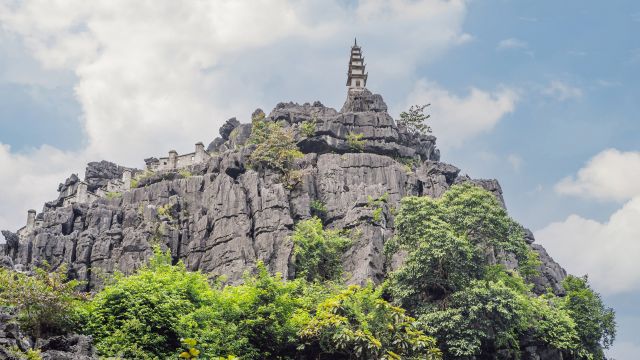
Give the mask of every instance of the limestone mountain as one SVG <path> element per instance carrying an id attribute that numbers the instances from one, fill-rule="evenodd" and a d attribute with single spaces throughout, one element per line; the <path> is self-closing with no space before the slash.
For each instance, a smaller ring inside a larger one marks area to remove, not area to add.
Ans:
<path id="1" fill-rule="evenodd" d="M 263 261 L 271 272 L 280 272 L 286 277 L 293 277 L 291 232 L 296 221 L 319 215 L 327 228 L 357 230 L 358 238 L 342 258 L 348 282 L 362 284 L 369 280 L 379 283 L 394 264 L 386 264 L 382 251 L 384 243 L 393 235 L 394 211 L 403 197 L 412 195 L 439 197 L 454 183 L 472 182 L 492 192 L 504 204 L 502 191 L 497 180 L 471 179 L 454 166 L 440 162 L 435 136 L 411 134 L 392 119 L 381 96 L 365 90 L 350 93 L 340 112 L 319 103 L 307 104 L 279 103 L 264 120 L 279 123 L 292 130 L 303 157 L 294 163 L 301 176 L 297 184 L 287 184 L 278 172 L 268 169 L 252 169 L 247 160 L 255 145 L 247 144 L 251 130 L 251 123 L 242 124 L 232 117 L 220 128 L 220 136 L 212 141 L 198 161 L 193 154 L 186 154 L 187 161 L 157 167 L 161 159 L 147 160 L 149 170 L 129 169 L 106 161 L 88 163 L 83 182 L 75 173 L 58 187 L 59 197 L 45 204 L 41 212 L 29 211 L 27 225 L 15 233 L 5 230 L 4 262 L 23 271 L 48 261 L 54 268 L 67 262 L 71 276 L 84 282 L 88 289 L 99 288 L 103 277 L 116 271 L 131 273 L 148 259 L 155 243 L 170 249 L 175 261 L 182 260 L 189 270 L 199 270 L 212 275 L 224 275 L 234 282 L 259 261 Z M 565 271 L 550 258 L 529 232 L 527 239 L 542 261 L 540 276 L 535 287 L 541 292 L 549 286 L 560 293 Z M 384 196 L 388 199 L 377 217 L 370 201 Z M 350 134 L 361 134 L 361 144 L 356 149 L 348 140 Z M 304 133 L 305 126 L 314 130 Z"/>

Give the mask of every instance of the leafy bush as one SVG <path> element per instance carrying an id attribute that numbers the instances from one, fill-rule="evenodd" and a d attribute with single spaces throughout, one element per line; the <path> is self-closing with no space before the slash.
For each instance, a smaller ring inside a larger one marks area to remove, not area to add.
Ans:
<path id="1" fill-rule="evenodd" d="M 118 198 L 122 196 L 122 194 L 121 192 L 111 191 L 112 192 L 107 192 L 105 195 L 106 198 L 110 200 L 113 199 Z"/>
<path id="2" fill-rule="evenodd" d="M 156 211 L 158 216 L 167 218 L 169 221 L 173 221 L 174 217 L 172 213 L 172 205 L 170 204 L 166 204 L 161 206 L 157 207 Z"/>
<path id="3" fill-rule="evenodd" d="M 22 328 L 36 338 L 45 335 L 52 335 L 63 334 L 73 328 L 77 322 L 76 309 L 81 303 L 82 297 L 76 290 L 80 282 L 74 280 L 69 280 L 66 273 L 68 269 L 64 265 L 50 272 L 46 263 L 44 268 L 36 268 L 32 276 L 0 268 L 0 305 L 14 308 L 18 313 L 18 320 Z"/>
<path id="4" fill-rule="evenodd" d="M 181 331 L 183 335 L 196 339 L 203 352 L 211 356 L 222 356 L 235 355 L 242 359 L 287 358 L 293 358 L 297 351 L 298 341 L 297 333 L 306 323 L 310 317 L 305 306 L 302 283 L 294 281 L 283 282 L 280 275 L 270 276 L 264 266 L 259 262 L 256 277 L 246 276 L 244 285 L 226 287 L 217 292 L 212 304 L 198 309 L 180 320 Z"/>
<path id="5" fill-rule="evenodd" d="M 268 168 L 279 171 L 284 174 L 290 171 L 295 160 L 304 156 L 298 149 L 291 129 L 286 129 L 277 123 L 260 120 L 255 120 L 252 124 L 252 132 L 249 139 L 249 144 L 255 144 L 256 147 L 249 157 L 249 164 L 256 168 Z"/>
<path id="6" fill-rule="evenodd" d="M 501 278 L 488 280 L 473 280 L 468 287 L 453 294 L 447 301 L 447 306 L 433 311 L 425 311 L 419 320 L 437 337 L 444 352 L 453 357 L 474 356 L 485 354 L 494 354 L 501 350 L 511 350 L 514 358 L 519 350 L 519 340 L 522 335 L 529 334 L 539 341 L 557 349 L 572 353 L 577 347 L 577 337 L 575 324 L 565 311 L 556 307 L 544 297 L 539 298 L 529 293 L 521 278 L 516 275 L 510 280 L 506 280 L 507 276 L 504 270 Z"/>
<path id="7" fill-rule="evenodd" d="M 29 349 L 24 353 L 18 346 L 12 346 L 4 349 L 10 357 L 10 359 L 15 360 L 42 360 L 42 355 L 39 350 Z"/>
<path id="8" fill-rule="evenodd" d="M 301 124 L 300 129 L 302 135 L 308 138 L 308 137 L 312 137 L 315 133 L 316 129 L 316 125 L 315 120 L 310 120 L 312 121 L 306 121 Z"/>
<path id="9" fill-rule="evenodd" d="M 155 254 L 147 266 L 143 267 L 135 274 L 129 277 L 117 276 L 112 284 L 108 285 L 89 302 L 83 310 L 85 321 L 84 330 L 95 338 L 97 351 L 104 356 L 117 356 L 140 359 L 165 358 L 172 356 L 180 345 L 180 336 L 178 332 L 178 324 L 181 317 L 212 301 L 213 293 L 204 275 L 193 272 L 187 272 L 183 265 L 172 266 L 170 252 L 163 253 L 156 249 Z"/>
<path id="10" fill-rule="evenodd" d="M 383 211 L 383 207 L 388 201 L 388 196 L 390 195 L 386 191 L 383 195 L 378 198 L 374 198 L 368 195 L 367 207 L 373 210 L 372 214 L 374 222 L 380 222 L 382 219 Z"/>
<path id="11" fill-rule="evenodd" d="M 131 178 L 131 188 L 137 188 L 141 180 L 149 178 L 155 174 L 153 171 L 147 169 L 142 172 L 136 174 L 132 180 Z"/>
<path id="12" fill-rule="evenodd" d="M 319 218 L 315 217 L 314 218 L 301 221 L 297 223 L 292 237 L 294 245 L 295 264 L 296 276 L 311 281 L 335 280 L 339 278 L 342 273 L 341 258 L 342 253 L 351 245 L 351 240 L 340 235 L 337 231 L 325 230 L 323 228 L 322 222 Z"/>
<path id="13" fill-rule="evenodd" d="M 336 359 L 440 359 L 440 352 L 435 345 L 435 340 L 427 336 L 415 327 L 413 318 L 407 316 L 403 310 L 390 304 L 381 298 L 379 292 L 374 290 L 371 285 L 363 288 L 353 285 L 322 302 L 318 307 L 315 315 L 300 333 L 305 342 L 303 349 L 312 354 L 324 354 L 327 358 Z"/>
<path id="14" fill-rule="evenodd" d="M 352 150 L 360 152 L 363 151 L 365 145 L 365 141 L 363 139 L 364 135 L 360 133 L 356 133 L 350 132 L 347 135 L 346 140 L 349 147 Z"/>
<path id="15" fill-rule="evenodd" d="M 429 104 L 425 105 L 414 105 L 409 108 L 409 110 L 400 114 L 400 119 L 398 120 L 398 124 L 403 126 L 410 132 L 416 134 L 425 135 L 431 132 L 431 128 L 424 122 L 431 117 L 428 115 L 424 115 L 424 109 L 431 105 Z"/>
<path id="16" fill-rule="evenodd" d="M 563 286 L 566 292 L 566 296 L 562 300 L 560 306 L 567 311 L 571 318 L 575 321 L 582 350 L 582 354 L 585 358 L 589 358 L 589 354 L 593 359 L 604 359 L 603 348 L 608 349 L 615 339 L 616 331 L 615 314 L 613 310 L 605 307 L 599 294 L 595 293 L 588 284 L 586 277 L 582 278 L 573 276 L 569 276 L 563 281 Z"/>
<path id="17" fill-rule="evenodd" d="M 194 175 L 189 171 L 185 169 L 182 169 L 178 171 L 179 175 L 183 177 L 184 178 L 188 178 Z"/>
<path id="18" fill-rule="evenodd" d="M 310 205 L 311 213 L 316 216 L 322 219 L 326 216 L 327 212 L 326 204 L 319 200 L 313 199 L 315 200 L 311 200 Z"/>

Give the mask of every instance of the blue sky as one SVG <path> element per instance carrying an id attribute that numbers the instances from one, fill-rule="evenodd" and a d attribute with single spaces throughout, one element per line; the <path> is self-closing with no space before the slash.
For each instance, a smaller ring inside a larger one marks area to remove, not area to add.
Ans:
<path id="1" fill-rule="evenodd" d="M 618 312 L 619 336 L 612 353 L 618 360 L 633 359 L 640 350 L 640 310 L 640 267 L 632 256 L 640 253 L 640 227 L 633 220 L 640 216 L 640 101 L 640 4 L 633 1 L 423 0 L 419 1 L 296 1 L 274 0 L 248 4 L 239 2 L 101 2 L 72 4 L 0 1 L 0 165 L 10 176 L 0 181 L 0 228 L 19 228 L 29 207 L 39 209 L 43 201 L 55 197 L 55 188 L 70 172 L 82 172 L 85 161 L 105 159 L 140 168 L 144 157 L 163 154 L 173 147 L 180 152 L 190 151 L 196 141 L 211 142 L 222 122 L 233 115 L 246 122 L 255 107 L 271 110 L 278 101 L 320 101 L 338 109 L 345 96 L 344 80 L 349 45 L 357 34 L 368 65 L 370 90 L 383 94 L 394 115 L 414 102 L 431 103 L 434 133 L 439 139 L 443 161 L 453 163 L 472 176 L 500 179 L 511 215 L 530 228 L 561 264 L 578 275 L 588 272 L 595 286 Z"/>

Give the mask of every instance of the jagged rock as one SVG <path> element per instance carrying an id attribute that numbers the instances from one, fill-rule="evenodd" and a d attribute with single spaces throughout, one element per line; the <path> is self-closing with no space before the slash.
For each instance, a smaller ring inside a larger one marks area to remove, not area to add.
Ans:
<path id="1" fill-rule="evenodd" d="M 110 180 L 121 179 L 123 173 L 127 168 L 105 160 L 98 162 L 92 162 L 88 163 L 85 172 L 85 182 L 87 183 L 89 191 L 94 191 L 98 188 L 105 187 Z"/>
<path id="2" fill-rule="evenodd" d="M 217 153 L 221 152 L 222 148 L 222 147 L 225 143 L 225 139 L 221 138 L 222 137 L 217 137 L 209 144 L 207 148 L 207 152 L 212 153 Z"/>
<path id="3" fill-rule="evenodd" d="M 549 289 L 557 295 L 564 295 L 565 291 L 562 285 L 563 280 L 566 278 L 567 274 L 565 270 L 549 256 L 545 249 L 541 245 L 533 243 L 535 244 L 531 244 L 531 248 L 538 254 L 541 264 L 537 269 L 540 274 L 531 280 L 534 285 L 533 291 L 538 294 L 543 294 Z"/>
<path id="4" fill-rule="evenodd" d="M 15 256 L 15 254 L 18 250 L 19 244 L 19 238 L 18 234 L 12 232 L 7 230 L 2 230 L 1 233 L 5 239 L 6 243 L 4 248 L 4 252 L 0 253 L 2 255 L 7 255 L 11 257 Z"/>
<path id="5" fill-rule="evenodd" d="M 92 342 L 92 338 L 88 336 L 78 335 L 68 335 L 63 336 L 56 336 L 40 340 L 35 346 L 42 351 L 42 360 L 91 360 L 97 358 L 95 352 Z"/>
<path id="6" fill-rule="evenodd" d="M 525 236 L 524 238 L 527 243 L 530 244 L 534 243 L 535 239 L 533 232 L 530 229 L 526 228 L 525 229 Z"/>
<path id="7" fill-rule="evenodd" d="M 360 91 L 349 92 L 346 100 L 340 112 L 342 113 L 351 112 L 365 112 L 369 111 L 378 112 L 387 112 L 387 106 L 380 94 L 372 94 L 367 88 Z"/>
<path id="8" fill-rule="evenodd" d="M 225 122 L 219 130 L 219 132 L 221 136 L 224 141 L 229 140 L 229 136 L 234 129 L 241 124 L 240 123 L 235 117 L 232 117 Z"/>

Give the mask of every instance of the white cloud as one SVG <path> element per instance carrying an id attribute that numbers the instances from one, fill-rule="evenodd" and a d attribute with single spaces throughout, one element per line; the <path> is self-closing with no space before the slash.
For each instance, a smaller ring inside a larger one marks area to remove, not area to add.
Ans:
<path id="1" fill-rule="evenodd" d="M 438 84 L 424 80 L 419 80 L 405 103 L 407 107 L 412 104 L 418 104 L 431 103 L 432 105 L 428 108 L 431 114 L 430 123 L 434 133 L 438 138 L 439 145 L 444 148 L 460 146 L 467 140 L 493 129 L 496 125 L 505 115 L 514 111 L 518 96 L 515 90 L 506 88 L 491 92 L 475 88 L 471 88 L 468 95 L 463 97 L 453 94 L 442 88 Z"/>
<path id="2" fill-rule="evenodd" d="M 525 41 L 515 38 L 507 38 L 509 39 L 504 39 L 499 42 L 497 46 L 498 51 L 499 50 L 516 49 L 528 49 L 528 45 Z"/>
<path id="3" fill-rule="evenodd" d="M 624 201 L 640 195 L 640 152 L 624 152 L 614 149 L 608 149 L 601 152 L 588 161 L 585 166 L 578 171 L 576 176 L 566 177 L 556 184 L 555 189 L 559 194 L 602 200 Z"/>
<path id="4" fill-rule="evenodd" d="M 64 152 L 50 146 L 45 145 L 33 150 L 26 154 L 11 153 L 9 146 L 0 144 L 0 164 L 3 174 L 0 178 L 0 194 L 1 204 L 0 221 L 1 229 L 10 229 L 15 230 L 26 223 L 26 211 L 31 208 L 41 211 L 44 200 L 54 200 L 57 196 L 56 190 L 59 183 L 64 181 L 71 173 L 83 169 L 86 159 L 80 154 L 69 152 Z"/>
<path id="5" fill-rule="evenodd" d="M 580 99 L 583 95 L 583 91 L 579 88 L 557 80 L 554 80 L 545 88 L 542 91 L 543 94 L 556 99 L 562 101 L 573 99 Z"/>
<path id="6" fill-rule="evenodd" d="M 624 152 L 614 149 L 608 149 L 601 152 L 588 161 L 576 174 L 560 181 L 555 187 L 556 192 L 589 199 L 622 201 L 626 202 L 622 207 L 613 213 L 607 221 L 601 222 L 573 214 L 563 221 L 550 224 L 536 233 L 536 237 L 549 251 L 554 258 L 567 267 L 570 272 L 578 274 L 588 273 L 596 287 L 607 293 L 627 292 L 640 289 L 640 268 L 636 255 L 640 253 L 640 227 L 637 222 L 640 217 L 640 152 Z"/>
<path id="7" fill-rule="evenodd" d="M 600 222 L 575 215 L 571 215 L 563 221 L 552 223 L 535 233 L 537 241 L 544 245 L 552 256 L 571 273 L 579 275 L 587 274 L 597 290 L 610 294 L 632 291 L 640 289 L 640 267 L 638 263 L 638 254 L 640 254 L 640 227 L 637 222 L 640 217 L 640 195 L 629 201 L 620 209 L 613 213 L 606 222 Z"/>
<path id="8" fill-rule="evenodd" d="M 358 37 L 368 59 L 372 90 L 386 89 L 410 79 L 417 65 L 434 60 L 451 47 L 470 41 L 472 36 L 462 31 L 467 0 L 433 0 L 361 1 L 354 5 L 338 0 L 287 1 L 283 0 L 245 2 L 230 0 L 188 2 L 162 1 L 34 1 L 0 2 L 0 28 L 20 41 L 44 68 L 75 74 L 75 93 L 83 112 L 82 125 L 86 135 L 86 148 L 72 155 L 49 147 L 18 155 L 3 147 L 0 167 L 21 172 L 22 184 L 5 184 L 0 192 L 0 228 L 16 228 L 23 211 L 53 197 L 51 190 L 76 167 L 82 168 L 87 160 L 107 159 L 131 166 L 140 166 L 144 157 L 164 155 L 172 147 L 180 152 L 191 151 L 195 142 L 213 140 L 221 123 L 234 115 L 245 121 L 257 106 L 270 107 L 283 100 L 308 101 L 318 99 L 339 106 L 346 91 L 344 84 L 348 47 L 354 35 Z M 52 153 L 63 159 L 50 166 Z M 14 192 L 20 186 L 33 189 L 32 195 L 21 190 Z"/>

